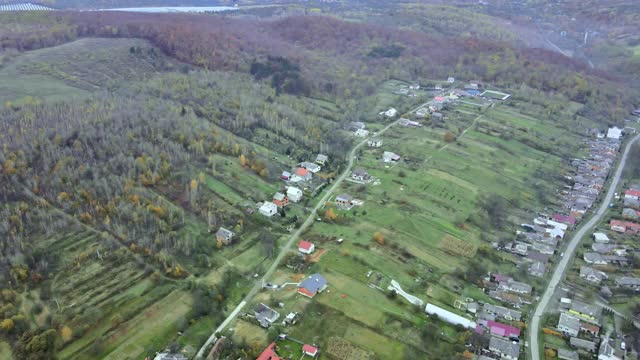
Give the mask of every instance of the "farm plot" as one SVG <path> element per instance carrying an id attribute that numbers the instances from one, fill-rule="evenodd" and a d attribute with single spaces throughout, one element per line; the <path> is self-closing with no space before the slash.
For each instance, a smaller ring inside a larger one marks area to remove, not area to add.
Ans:
<path id="1" fill-rule="evenodd" d="M 129 331 L 122 327 L 125 321 L 146 310 L 163 306 L 157 303 L 172 291 L 172 285 L 166 284 L 156 275 L 152 277 L 152 271 L 145 271 L 145 267 L 137 262 L 127 249 L 108 246 L 100 240 L 98 236 L 90 232 L 77 232 L 44 239 L 38 243 L 41 248 L 54 254 L 56 260 L 51 266 L 52 279 L 50 284 L 52 291 L 48 309 L 62 318 L 65 325 L 74 330 L 82 332 L 83 336 L 66 343 L 59 353 L 62 358 L 75 359 L 84 359 L 96 340 L 100 338 L 100 346 L 92 350 L 104 355 L 118 344 L 125 341 Z M 153 332 L 157 335 L 153 338 L 139 339 L 139 346 L 148 346 L 153 341 L 167 341 L 167 334 L 163 332 L 172 325 L 169 321 L 155 324 Z M 180 309 L 177 303 L 172 305 L 166 304 L 167 308 Z M 149 326 L 149 322 L 141 321 L 138 323 Z"/>
<path id="2" fill-rule="evenodd" d="M 328 356 L 337 360 L 369 360 L 373 359 L 374 353 L 357 347 L 345 340 L 341 338 L 335 337 L 329 338 L 328 345 L 326 351 Z"/>

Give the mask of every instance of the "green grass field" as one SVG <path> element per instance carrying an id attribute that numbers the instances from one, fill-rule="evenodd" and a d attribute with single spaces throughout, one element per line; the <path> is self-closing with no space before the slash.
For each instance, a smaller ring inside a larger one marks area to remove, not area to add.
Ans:
<path id="1" fill-rule="evenodd" d="M 10 346 L 7 342 L 2 341 L 1 343 L 0 341 L 0 360 L 12 360 L 14 359 Z"/>
<path id="2" fill-rule="evenodd" d="M 160 72 L 178 68 L 179 63 L 168 59 L 145 41 L 136 39 L 111 39 L 90 38 L 79 40 L 56 47 L 37 50 L 21 54 L 8 61 L 0 70 L 0 101 L 3 106 L 8 102 L 20 104 L 26 96 L 54 102 L 85 99 L 92 92 L 103 89 L 113 89 L 130 81 L 143 80 Z M 137 53 L 131 53 L 130 48 L 139 49 Z"/>

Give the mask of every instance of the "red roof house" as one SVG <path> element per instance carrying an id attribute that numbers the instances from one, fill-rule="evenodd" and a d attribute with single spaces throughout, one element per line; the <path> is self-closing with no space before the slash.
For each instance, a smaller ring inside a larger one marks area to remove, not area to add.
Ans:
<path id="1" fill-rule="evenodd" d="M 285 194 L 278 192 L 273 197 L 272 202 L 281 208 L 287 206 L 289 203 L 288 198 Z"/>
<path id="2" fill-rule="evenodd" d="M 561 214 L 555 214 L 552 216 L 552 220 L 558 222 L 563 223 L 569 225 L 575 225 L 576 223 L 576 218 L 570 215 L 569 216 Z"/>
<path id="3" fill-rule="evenodd" d="M 612 231 L 616 231 L 621 233 L 628 232 L 634 234 L 640 232 L 640 224 L 634 223 L 634 222 L 615 220 L 611 220 L 610 223 L 610 227 Z"/>
<path id="4" fill-rule="evenodd" d="M 311 254 L 315 249 L 315 247 L 313 243 L 303 240 L 301 240 L 299 244 L 299 246 L 298 250 L 302 253 L 307 254 Z"/>
<path id="5" fill-rule="evenodd" d="M 637 199 L 640 198 L 640 190 L 631 189 L 626 191 L 625 192 L 625 198 L 633 198 Z"/>
<path id="6" fill-rule="evenodd" d="M 507 325 L 490 320 L 489 320 L 487 324 L 490 330 L 491 334 L 503 337 L 514 338 L 518 338 L 520 334 L 520 329 L 512 326 Z"/>
<path id="7" fill-rule="evenodd" d="M 285 360 L 279 356 L 278 355 L 275 350 L 276 344 L 277 343 L 273 342 L 258 356 L 257 360 Z"/>
<path id="8" fill-rule="evenodd" d="M 318 352 L 318 348 L 315 347 L 307 344 L 304 344 L 302 348 L 303 354 L 306 355 L 314 357 L 316 356 Z"/>

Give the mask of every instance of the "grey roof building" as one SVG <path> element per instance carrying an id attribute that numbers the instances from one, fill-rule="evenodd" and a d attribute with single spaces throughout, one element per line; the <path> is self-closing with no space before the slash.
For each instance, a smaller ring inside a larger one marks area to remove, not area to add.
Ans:
<path id="1" fill-rule="evenodd" d="M 577 352 L 575 351 L 564 349 L 558 349 L 558 358 L 562 360 L 579 360 L 579 356 Z"/>
<path id="2" fill-rule="evenodd" d="M 559 321 L 557 326 L 558 330 L 571 336 L 577 336 L 580 330 L 580 321 L 579 319 L 568 314 L 563 312 L 560 315 Z"/>
<path id="3" fill-rule="evenodd" d="M 278 312 L 264 304 L 260 302 L 254 310 L 254 315 L 262 327 L 267 328 L 271 326 L 280 316 Z"/>
<path id="4" fill-rule="evenodd" d="M 507 320 L 520 321 L 521 317 L 521 313 L 518 311 L 500 306 L 489 304 L 485 304 L 483 307 L 483 311 L 493 314 L 498 317 L 503 318 Z"/>
<path id="5" fill-rule="evenodd" d="M 520 351 L 520 347 L 518 342 L 514 342 L 500 338 L 496 337 L 492 337 L 490 341 L 489 348 L 490 351 L 500 354 L 502 360 L 517 360 L 519 356 Z"/>
<path id="6" fill-rule="evenodd" d="M 538 277 L 542 277 L 545 273 L 545 265 L 541 262 L 533 262 L 529 267 L 528 271 L 530 275 Z"/>
<path id="7" fill-rule="evenodd" d="M 578 337 L 571 337 L 570 342 L 571 346 L 591 352 L 594 352 L 596 348 L 596 344 L 594 342 L 577 338 Z"/>
<path id="8" fill-rule="evenodd" d="M 623 277 L 617 277 L 615 280 L 616 285 L 620 287 L 624 287 L 636 290 L 640 290 L 640 278 L 631 277 L 627 277 L 621 276 Z"/>
<path id="9" fill-rule="evenodd" d="M 585 266 L 581 266 L 580 271 L 580 278 L 581 278 L 587 281 L 595 284 L 599 284 L 602 281 L 608 278 L 607 274 L 601 271 L 593 269 L 593 268 Z"/>

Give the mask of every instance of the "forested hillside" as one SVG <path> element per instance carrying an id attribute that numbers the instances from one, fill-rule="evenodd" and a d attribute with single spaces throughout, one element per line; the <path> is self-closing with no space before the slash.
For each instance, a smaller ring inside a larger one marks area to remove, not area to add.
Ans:
<path id="1" fill-rule="evenodd" d="M 21 17 L 11 18 L 3 25 L 6 30 L 0 38 L 3 47 L 30 49 L 61 43 L 80 36 L 139 37 L 147 39 L 166 53 L 180 60 L 210 69 L 249 72 L 252 62 L 271 56 L 281 56 L 300 68 L 301 79 L 292 79 L 299 84 L 288 87 L 291 93 L 309 94 L 332 99 L 359 97 L 372 94 L 377 83 L 392 77 L 410 80 L 424 78 L 445 78 L 450 75 L 466 78 L 477 78 L 495 83 L 500 86 L 512 86 L 522 82 L 541 91 L 558 91 L 569 95 L 571 99 L 586 104 L 585 114 L 606 119 L 621 119 L 631 106 L 632 94 L 622 90 L 619 84 L 589 70 L 586 66 L 553 52 L 537 49 L 517 49 L 505 43 L 461 37 L 442 38 L 416 32 L 395 30 L 364 24 L 350 23 L 326 17 L 294 17 L 281 20 L 259 22 L 219 16 L 202 15 L 91 13 L 84 12 L 58 15 L 53 19 L 50 15 L 31 20 L 34 25 L 25 27 L 11 24 L 21 21 Z M 373 49 L 397 49 L 393 55 L 371 56 Z M 64 30 L 52 31 L 45 25 L 52 23 Z"/>
<path id="2" fill-rule="evenodd" d="M 317 16 L 299 16 L 260 21 L 216 15 L 57 12 L 40 14 L 0 14 L 0 106 L 0 320 L 0 330 L 18 359 L 68 359 L 145 357 L 170 344 L 193 354 L 221 321 L 252 287 L 256 274 L 263 273 L 289 233 L 310 215 L 318 192 L 344 170 L 346 156 L 356 141 L 345 128 L 350 121 L 366 121 L 375 132 L 390 123 L 378 113 L 394 106 L 401 115 L 434 97 L 427 89 L 412 97 L 397 94 L 398 84 L 438 85 L 451 75 L 463 81 L 476 79 L 514 93 L 508 110 L 494 110 L 493 99 L 450 112 L 446 123 L 428 121 L 429 136 L 412 134 L 404 150 L 416 182 L 429 172 L 416 172 L 427 162 L 425 152 L 461 152 L 454 170 L 469 177 L 466 150 L 478 156 L 473 172 L 494 188 L 497 170 L 489 167 L 494 151 L 514 160 L 495 164 L 517 178 L 511 207 L 520 211 L 533 202 L 546 203 L 545 193 L 530 194 L 528 188 L 550 188 L 562 180 L 548 168 L 573 154 L 586 126 L 618 122 L 632 106 L 636 93 L 618 80 L 555 53 L 537 49 L 520 49 L 500 40 L 510 40 L 497 29 L 495 39 L 481 40 L 471 36 L 438 36 Z M 269 219 L 255 213 L 257 204 L 286 189 L 279 176 L 303 161 L 313 161 L 319 152 L 329 156 L 316 189 L 305 188 L 302 203 Z M 458 234 L 467 231 L 467 219 L 484 219 L 486 190 L 474 187 L 466 199 L 464 217 L 455 220 Z M 404 191 L 393 171 L 383 170 L 388 180 L 378 200 L 384 206 L 388 191 Z M 262 344 L 258 342 L 234 344 L 234 354 L 255 358 Z M 226 246 L 213 235 L 222 226 L 235 232 L 234 242 Z M 424 23 L 425 31 L 452 31 L 452 23 Z M 442 203 L 452 211 L 455 206 L 442 179 Z M 428 271 L 431 278 L 455 271 L 450 267 Z M 346 224 L 367 212 L 334 217 Z M 481 32 L 490 21 L 486 16 L 470 33 Z M 441 159 L 443 180 L 452 162 Z M 394 133 L 391 143 L 401 143 L 404 130 Z M 458 138 L 472 137 L 471 150 Z M 424 346 L 417 337 L 407 349 Z M 524 165 L 518 155 L 534 154 Z M 536 176 L 545 178 L 544 185 L 532 180 Z M 366 195 L 365 186 L 352 191 Z M 397 178 L 408 177 L 401 169 Z"/>

